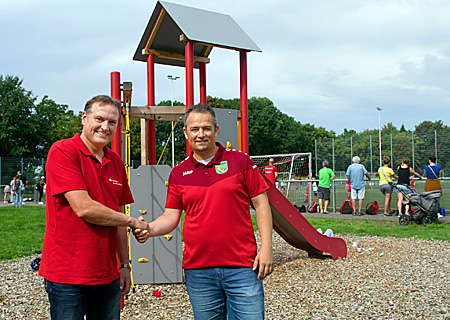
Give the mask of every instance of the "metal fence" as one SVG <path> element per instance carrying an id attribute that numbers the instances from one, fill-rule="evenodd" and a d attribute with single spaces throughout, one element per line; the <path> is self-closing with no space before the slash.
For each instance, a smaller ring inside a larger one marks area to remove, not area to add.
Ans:
<path id="1" fill-rule="evenodd" d="M 28 182 L 28 186 L 25 191 L 24 198 L 35 198 L 35 193 L 34 186 L 39 180 L 41 176 L 45 176 L 45 168 L 46 158 L 16 158 L 0 157 L 0 179 L 1 191 L 0 193 L 2 197 L 1 200 L 3 201 L 4 186 L 9 184 L 12 179 L 17 173 L 19 170 L 27 178 Z"/>
<path id="2" fill-rule="evenodd" d="M 327 160 L 331 168 L 339 178 L 345 178 L 345 172 L 347 168 L 352 162 L 352 158 L 356 155 L 361 158 L 361 162 L 371 174 L 373 176 L 377 171 L 380 166 L 380 158 L 388 155 L 391 159 L 391 166 L 395 171 L 401 163 L 403 158 L 408 157 L 410 160 L 410 165 L 414 170 L 423 175 L 424 171 L 424 166 L 428 164 L 428 159 L 430 155 L 435 155 L 437 159 L 437 163 L 442 167 L 444 175 L 450 168 L 450 132 L 447 130 L 436 130 L 425 132 L 402 132 L 388 135 L 384 134 L 381 135 L 381 156 L 380 153 L 379 135 L 368 135 L 360 134 L 355 137 L 342 137 L 327 139 L 315 140 L 315 168 L 316 172 L 322 168 L 321 164 L 323 160 Z"/>

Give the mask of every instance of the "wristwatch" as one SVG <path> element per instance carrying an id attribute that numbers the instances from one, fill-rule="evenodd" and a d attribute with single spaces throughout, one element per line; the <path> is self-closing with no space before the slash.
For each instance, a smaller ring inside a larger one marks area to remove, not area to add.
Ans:
<path id="1" fill-rule="evenodd" d="M 119 267 L 119 269 L 126 268 L 128 268 L 131 272 L 131 265 L 128 263 L 123 263 L 125 264 L 120 264 Z"/>

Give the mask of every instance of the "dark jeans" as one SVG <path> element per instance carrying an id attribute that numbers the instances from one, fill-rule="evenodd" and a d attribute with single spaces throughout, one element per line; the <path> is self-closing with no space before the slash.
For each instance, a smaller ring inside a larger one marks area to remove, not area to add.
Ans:
<path id="1" fill-rule="evenodd" d="M 101 285 L 77 285 L 57 283 L 45 280 L 45 287 L 49 297 L 51 319 L 55 320 L 82 320 L 86 314 L 86 320 L 120 319 L 120 303 L 121 293 L 118 279 L 109 284 Z"/>

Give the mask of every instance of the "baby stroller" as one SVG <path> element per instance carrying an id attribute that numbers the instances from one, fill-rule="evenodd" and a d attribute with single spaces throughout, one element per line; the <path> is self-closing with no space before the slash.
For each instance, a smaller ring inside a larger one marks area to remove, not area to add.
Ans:
<path id="1" fill-rule="evenodd" d="M 404 192 L 403 188 L 399 188 L 398 185 L 394 185 L 394 189 L 395 188 L 401 192 L 406 200 L 403 201 L 403 204 L 410 204 L 410 215 L 402 214 L 399 218 L 399 224 L 403 226 L 409 225 L 412 222 L 426 226 L 432 223 L 439 224 L 438 211 L 439 200 L 442 193 L 439 190 L 426 192 L 420 193 L 422 194 L 414 193 L 413 190 L 408 186 L 404 186 L 407 188 L 413 193 L 408 195 Z M 412 208 L 412 206 L 416 206 L 418 208 Z"/>

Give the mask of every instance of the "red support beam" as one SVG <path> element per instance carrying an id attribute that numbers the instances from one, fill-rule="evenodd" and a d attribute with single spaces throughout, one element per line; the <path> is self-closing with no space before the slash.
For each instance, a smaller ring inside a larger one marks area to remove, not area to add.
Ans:
<path id="1" fill-rule="evenodd" d="M 202 62 L 199 62 L 199 68 L 200 88 L 200 103 L 202 103 L 206 104 L 207 102 L 206 80 L 206 63 Z"/>
<path id="2" fill-rule="evenodd" d="M 247 52 L 244 50 L 240 50 L 240 96 L 241 118 L 241 147 L 243 152 L 249 154 L 249 149 L 248 128 L 248 103 L 247 80 Z"/>
<path id="3" fill-rule="evenodd" d="M 154 65 L 154 55 L 150 54 L 147 58 L 147 83 L 148 99 L 147 106 L 155 106 L 155 88 Z M 148 146 L 149 152 L 148 165 L 156 165 L 156 141 L 155 124 L 155 120 L 148 120 Z"/>
<path id="4" fill-rule="evenodd" d="M 186 108 L 188 108 L 194 104 L 194 77 L 193 73 L 194 69 L 193 52 L 193 42 L 188 40 L 185 44 L 185 60 L 186 82 Z M 189 157 L 192 150 L 190 146 L 186 140 L 186 152 Z"/>
<path id="5" fill-rule="evenodd" d="M 120 75 L 120 72 L 114 71 L 112 72 L 111 73 L 111 97 L 116 100 L 121 101 Z M 122 142 L 121 123 L 121 119 L 122 117 L 120 116 L 117 124 L 117 128 L 116 133 L 112 141 L 111 142 L 111 149 L 115 152 L 120 156 L 122 157 Z"/>

